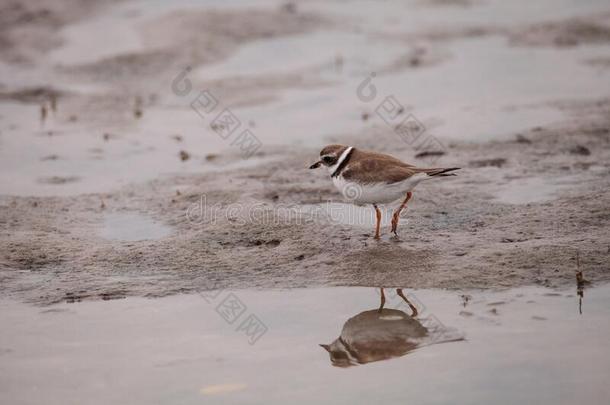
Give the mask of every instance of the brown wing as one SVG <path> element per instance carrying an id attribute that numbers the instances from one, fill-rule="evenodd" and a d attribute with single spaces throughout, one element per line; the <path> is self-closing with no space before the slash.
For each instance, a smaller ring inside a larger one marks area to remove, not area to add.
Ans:
<path id="1" fill-rule="evenodd" d="M 421 171 L 412 165 L 403 162 L 391 156 L 378 153 L 355 150 L 354 151 L 347 166 L 342 173 L 343 177 L 347 180 L 356 181 L 362 183 L 392 183 L 404 180 Z"/>

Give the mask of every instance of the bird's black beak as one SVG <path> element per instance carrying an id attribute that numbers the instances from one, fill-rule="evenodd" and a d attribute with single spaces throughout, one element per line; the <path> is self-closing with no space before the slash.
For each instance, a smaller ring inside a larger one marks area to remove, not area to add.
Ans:
<path id="1" fill-rule="evenodd" d="M 309 169 L 315 169 L 319 167 L 322 163 L 322 161 L 319 161 L 315 163 L 310 166 Z"/>

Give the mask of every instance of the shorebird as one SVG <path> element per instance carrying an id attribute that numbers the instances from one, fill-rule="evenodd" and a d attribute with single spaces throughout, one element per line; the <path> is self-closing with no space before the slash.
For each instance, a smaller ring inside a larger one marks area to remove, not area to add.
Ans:
<path id="1" fill-rule="evenodd" d="M 464 340 L 463 335 L 457 331 L 445 327 L 434 317 L 429 315 L 421 320 L 417 318 L 418 312 L 416 308 L 405 296 L 400 288 L 395 291 L 407 304 L 411 311 L 411 316 L 401 310 L 384 308 L 385 302 L 384 288 L 380 288 L 381 296 L 381 302 L 379 308 L 362 312 L 348 319 L 343 326 L 339 337 L 329 344 L 320 344 L 330 355 L 331 365 L 339 367 L 346 367 L 404 356 L 413 350 L 426 345 Z"/>
<path id="2" fill-rule="evenodd" d="M 393 309 L 385 309 L 380 312 L 376 309 L 362 312 L 348 320 L 344 325 L 339 337 L 330 344 L 320 344 L 330 355 L 331 365 L 339 367 L 347 367 L 359 364 L 363 364 L 402 356 L 417 348 L 419 340 L 427 336 L 428 331 L 418 320 L 411 317 L 401 310 Z"/>
<path id="3" fill-rule="evenodd" d="M 422 181 L 438 177 L 456 175 L 452 172 L 460 168 L 419 168 L 386 154 L 360 150 L 351 146 L 339 145 L 335 144 L 324 147 L 320 153 L 320 160 L 311 165 L 309 169 L 315 169 L 321 166 L 326 166 L 336 187 L 341 191 L 345 198 L 357 205 L 372 204 L 375 210 L 376 216 L 375 239 L 380 239 L 381 212 L 378 205 L 392 203 L 404 198 L 402 202 L 392 215 L 391 230 L 398 237 L 397 230 L 400 213 L 405 208 L 413 193 L 413 189 Z"/>
<path id="4" fill-rule="evenodd" d="M 410 307 L 413 315 L 409 315 L 399 309 L 384 309 L 385 299 L 384 289 L 380 287 L 381 297 L 381 303 L 379 309 L 364 311 L 351 318 L 344 324 L 340 336 L 330 344 L 320 344 L 329 354 L 332 365 L 340 367 L 347 367 L 402 356 L 417 348 L 423 337 L 428 336 L 428 330 L 416 319 L 417 309 L 403 294 L 401 289 L 396 289 L 397 293 Z"/>

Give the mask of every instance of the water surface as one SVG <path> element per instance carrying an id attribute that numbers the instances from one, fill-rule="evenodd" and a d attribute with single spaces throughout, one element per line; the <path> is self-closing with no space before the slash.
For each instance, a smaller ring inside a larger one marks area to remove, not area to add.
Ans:
<path id="1" fill-rule="evenodd" d="M 367 404 L 379 402 L 433 404 L 456 403 L 480 404 L 501 403 L 607 404 L 610 393 L 610 350 L 606 341 L 610 331 L 610 285 L 586 289 L 581 314 L 576 290 L 556 291 L 533 287 L 498 292 L 421 290 L 403 290 L 421 313 L 414 319 L 423 325 L 433 339 L 387 358 L 346 367 L 337 367 L 321 344 L 330 344 L 337 339 L 350 319 L 374 316 L 380 300 L 377 288 L 335 288 L 270 291 L 215 291 L 200 295 L 175 296 L 161 299 L 138 298 L 36 307 L 9 301 L 0 301 L 0 324 L 9 326 L 0 330 L 0 402 L 28 404 L 105 403 L 134 403 L 229 404 L 290 403 Z M 390 289 L 386 289 L 387 323 L 411 314 L 408 306 Z M 357 328 L 378 340 L 390 330 L 376 321 L 358 323 Z M 410 321 L 402 330 L 421 330 Z M 226 311 L 231 302 L 237 317 Z"/>

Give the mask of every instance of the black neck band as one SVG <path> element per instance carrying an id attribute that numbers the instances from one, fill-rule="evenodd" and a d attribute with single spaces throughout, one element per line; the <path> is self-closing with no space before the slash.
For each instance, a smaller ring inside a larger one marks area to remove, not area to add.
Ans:
<path id="1" fill-rule="evenodd" d="M 331 177 L 337 177 L 345 167 L 348 163 L 353 152 L 354 152 L 355 148 L 351 148 L 351 149 L 343 160 L 332 174 Z"/>

